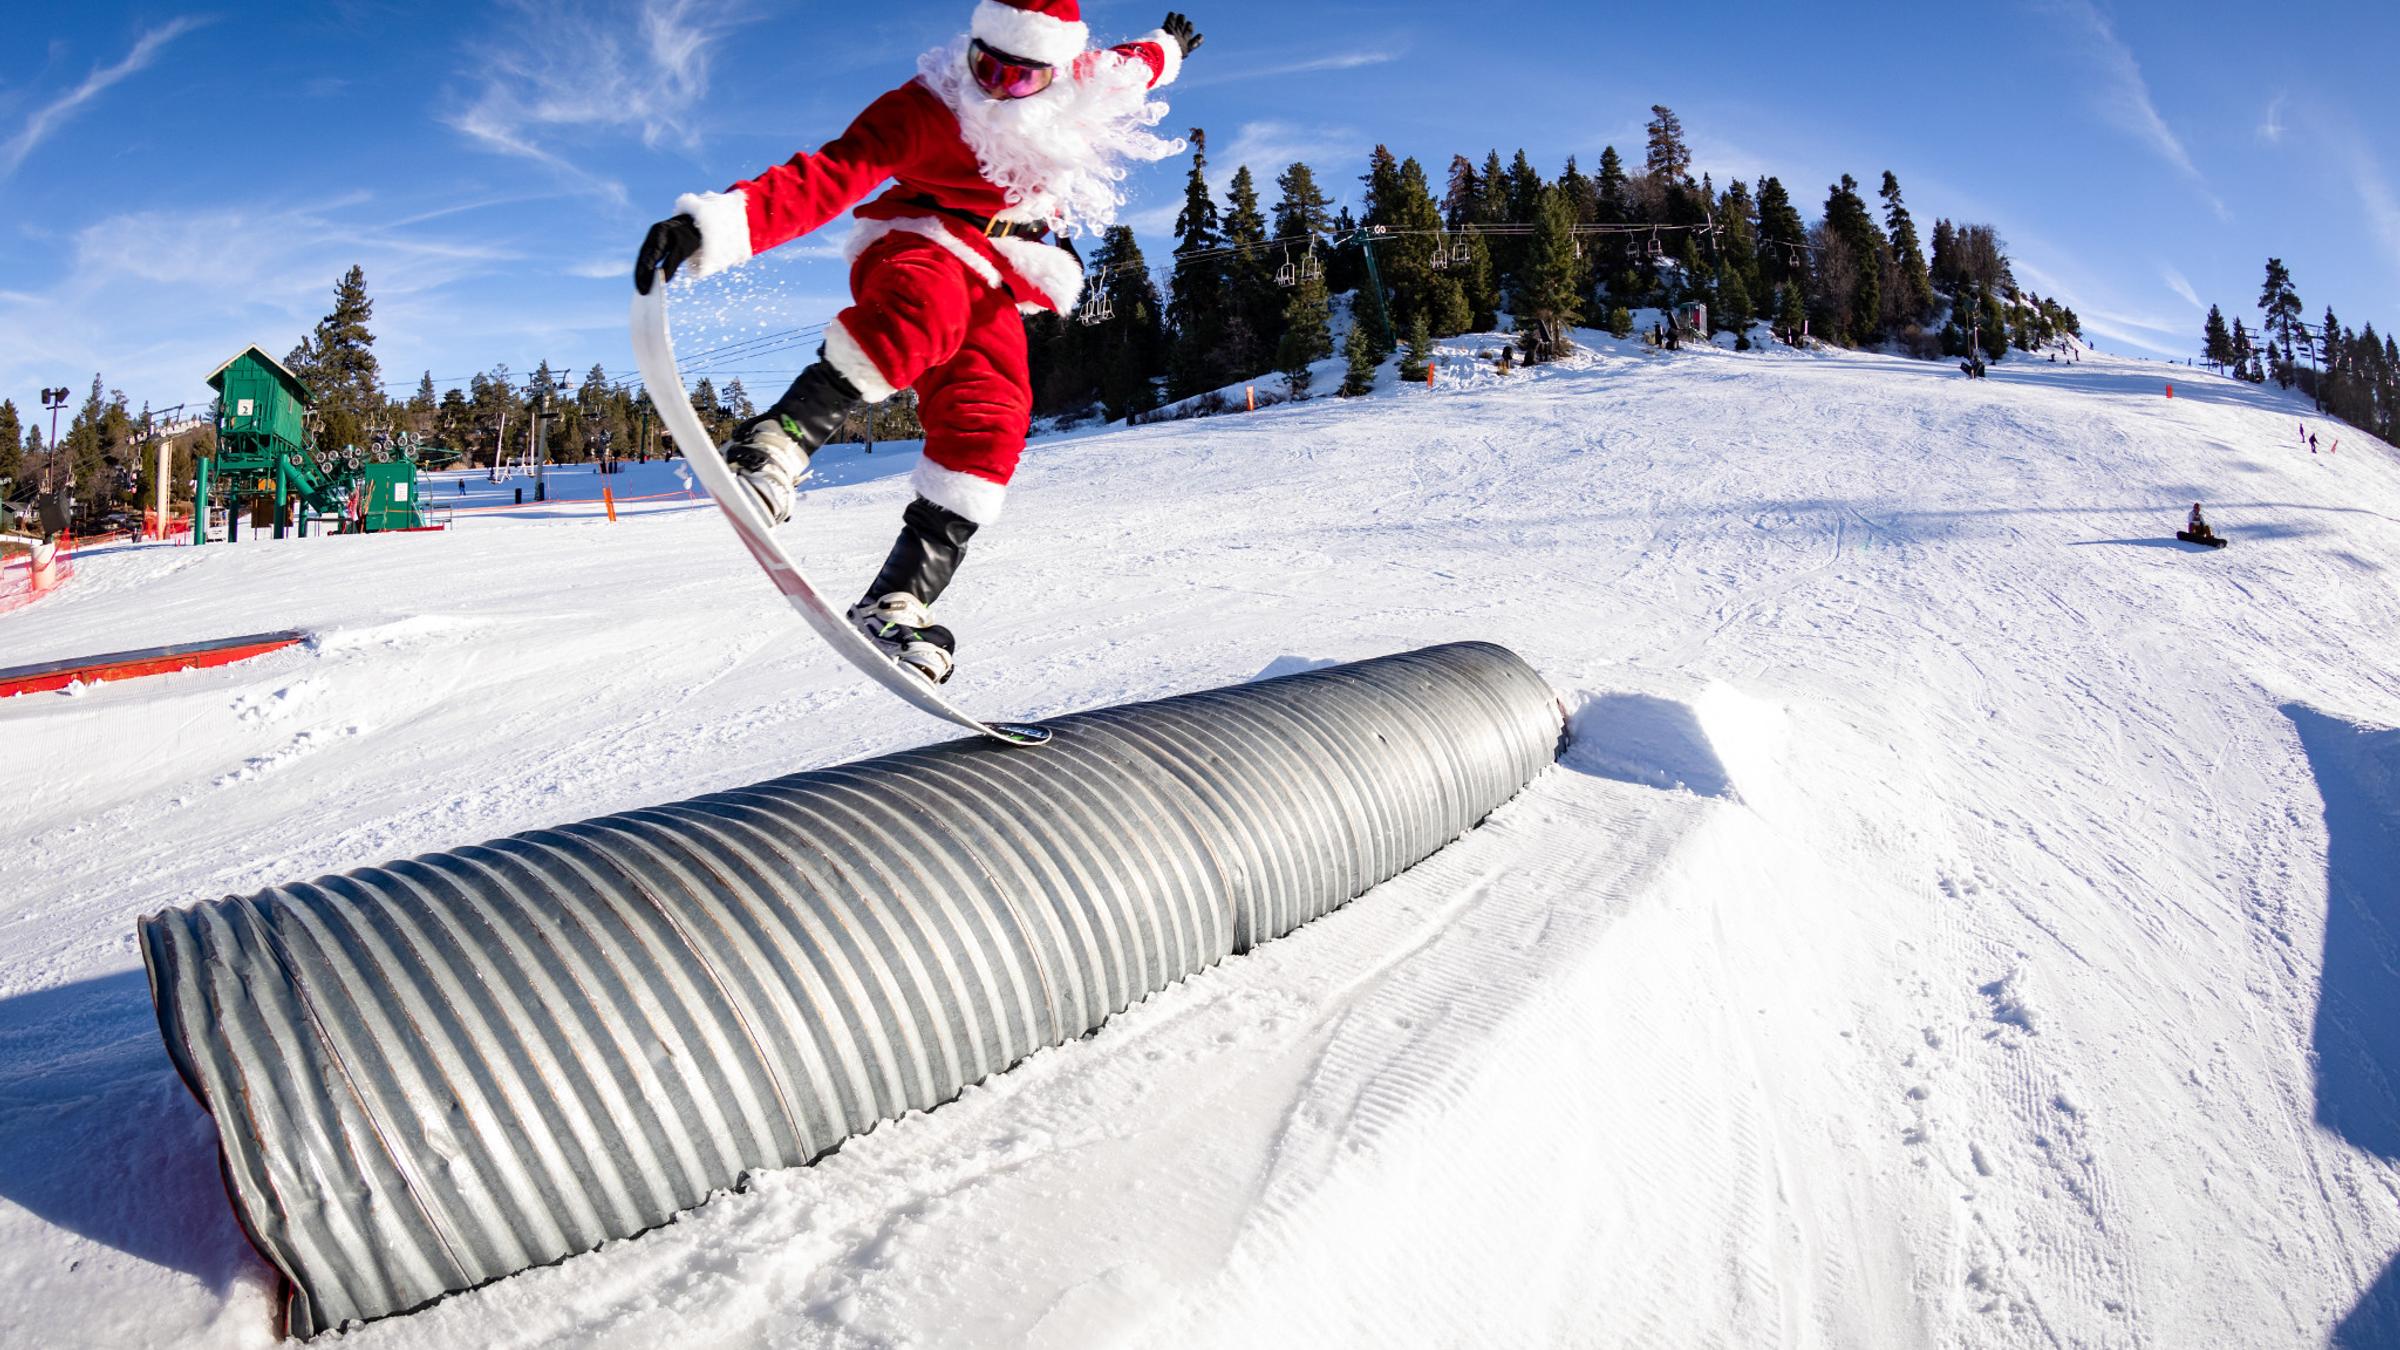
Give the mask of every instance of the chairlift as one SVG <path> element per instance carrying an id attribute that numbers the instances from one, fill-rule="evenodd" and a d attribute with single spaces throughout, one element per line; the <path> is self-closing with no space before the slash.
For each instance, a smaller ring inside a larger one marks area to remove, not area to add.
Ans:
<path id="1" fill-rule="evenodd" d="M 1103 321 L 1112 320 L 1115 316 L 1113 301 L 1113 295 L 1104 289 L 1100 295 L 1100 305 L 1099 318 Z"/>
<path id="2" fill-rule="evenodd" d="M 1452 245 L 1450 260 L 1454 266 L 1468 266 L 1472 261 L 1466 234 L 1463 230 Z"/>
<path id="3" fill-rule="evenodd" d="M 1315 242 L 1312 238 L 1307 254 L 1300 261 L 1300 276 L 1305 281 L 1321 281 L 1324 276 L 1324 267 L 1316 252 Z"/>
<path id="4" fill-rule="evenodd" d="M 1654 227 L 1647 246 L 1647 256 L 1654 261 L 1661 260 L 1666 256 L 1656 227 Z"/>
<path id="5" fill-rule="evenodd" d="M 1446 236 L 1437 233 L 1435 245 L 1431 255 L 1431 265 L 1436 271 L 1448 268 L 1450 252 Z"/>
<path id="6" fill-rule="evenodd" d="M 1295 286 L 1298 282 L 1298 271 L 1287 248 L 1282 264 L 1276 274 L 1277 285 L 1287 288 Z"/>

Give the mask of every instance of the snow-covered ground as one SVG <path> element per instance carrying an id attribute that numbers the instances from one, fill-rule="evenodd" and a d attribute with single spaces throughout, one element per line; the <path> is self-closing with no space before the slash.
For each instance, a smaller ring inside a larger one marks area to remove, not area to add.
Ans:
<path id="1" fill-rule="evenodd" d="M 1580 738 L 1565 763 L 1456 847 L 1341 913 L 1151 999 L 1099 1032 L 647 1235 L 345 1336 L 361 1346 L 990 1345 L 2298 1346 L 2400 1344 L 2400 733 L 2400 460 L 2354 431 L 2331 458 L 2296 446 L 2294 400 L 2182 369 L 2114 359 L 2005 364 L 1976 384 L 1942 364 L 1792 352 L 1653 354 L 1607 341 L 1563 366 L 1502 378 L 1453 341 L 1436 387 L 1041 443 L 944 610 L 963 638 L 960 696 L 977 711 L 1028 718 L 1465 637 L 1515 646 L 1569 698 Z M 269 1287 L 218 1193 L 210 1132 L 158 1047 L 131 933 L 149 910 L 848 760 L 943 734 L 817 648 L 704 504 L 665 498 L 606 521 L 589 504 L 462 514 L 452 533 L 94 552 L 65 590 L 0 621 L 0 665 L 292 626 L 317 640 L 247 665 L 0 703 L 13 838 L 0 853 L 0 1343 L 252 1346 L 268 1339 Z M 855 585 L 890 543 L 909 455 L 835 450 L 792 530 L 821 575 Z M 2197 498 L 2234 546 L 2204 555 L 2168 537 Z M 680 490 L 668 465 L 614 483 L 619 495 Z"/>

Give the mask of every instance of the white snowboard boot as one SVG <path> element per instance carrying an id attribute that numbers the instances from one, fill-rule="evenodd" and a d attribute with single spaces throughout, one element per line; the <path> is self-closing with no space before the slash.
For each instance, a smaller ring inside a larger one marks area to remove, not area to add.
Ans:
<path id="1" fill-rule="evenodd" d="M 810 457 L 830 439 L 848 413 L 864 402 L 856 388 L 821 358 L 804 371 L 775 405 L 741 425 L 722 451 L 724 459 L 772 525 L 789 520 L 797 486 L 808 477 Z"/>
<path id="2" fill-rule="evenodd" d="M 847 611 L 851 622 L 880 649 L 896 661 L 938 685 L 947 682 L 955 668 L 955 642 L 949 630 L 934 623 L 930 608 L 910 593 L 896 592 L 860 602 Z"/>

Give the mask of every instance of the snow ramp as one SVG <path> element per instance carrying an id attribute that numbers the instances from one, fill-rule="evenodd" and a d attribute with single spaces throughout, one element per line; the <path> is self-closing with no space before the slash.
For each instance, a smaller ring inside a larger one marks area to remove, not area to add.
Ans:
<path id="1" fill-rule="evenodd" d="M 168 1054 L 217 1125 L 227 1191 L 247 1235 L 283 1277 L 287 1330 L 301 1336 L 391 1314 L 654 1227 L 759 1169 L 804 1164 L 881 1121 L 926 1108 L 1208 966 L 1315 919 L 1436 853 L 1517 793 L 1557 757 L 1564 728 L 1556 696 L 1520 658 L 1497 646 L 1464 643 L 1061 719 L 1040 751 L 963 740 L 145 918 L 140 941 Z"/>

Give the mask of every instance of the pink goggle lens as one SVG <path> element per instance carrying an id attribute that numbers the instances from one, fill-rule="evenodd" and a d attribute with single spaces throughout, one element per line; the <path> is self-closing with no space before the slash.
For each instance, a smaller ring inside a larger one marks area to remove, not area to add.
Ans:
<path id="1" fill-rule="evenodd" d="M 995 51 L 978 40 L 971 47 L 970 64 L 972 76 L 983 91 L 996 98 L 1021 99 L 1040 93 L 1049 87 L 1055 79 L 1056 69 L 1049 65 L 1025 62 Z"/>

